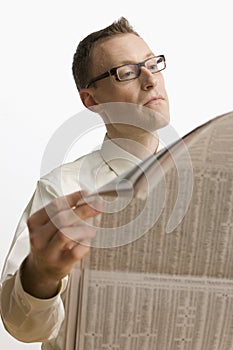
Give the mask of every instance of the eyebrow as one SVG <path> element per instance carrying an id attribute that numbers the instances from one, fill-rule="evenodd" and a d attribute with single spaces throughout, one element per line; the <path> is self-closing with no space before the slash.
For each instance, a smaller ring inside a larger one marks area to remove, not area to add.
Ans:
<path id="1" fill-rule="evenodd" d="M 111 66 L 114 67 L 118 67 L 122 65 L 133 64 L 139 63 L 138 62 L 127 60 L 123 60 L 125 61 L 121 61 L 121 63 L 113 65 Z M 148 58 L 151 57 L 155 56 L 156 55 L 152 52 L 149 52 L 142 61 L 142 62 Z"/>

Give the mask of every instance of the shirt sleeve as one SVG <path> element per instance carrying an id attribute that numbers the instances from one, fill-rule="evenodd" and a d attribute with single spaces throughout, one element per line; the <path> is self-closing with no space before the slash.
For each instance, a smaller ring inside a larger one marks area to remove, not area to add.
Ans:
<path id="1" fill-rule="evenodd" d="M 64 307 L 61 298 L 61 293 L 65 290 L 67 282 L 67 278 L 64 278 L 61 283 L 58 294 L 54 297 L 49 299 L 39 299 L 32 296 L 24 291 L 20 279 L 20 268 L 15 275 L 5 281 L 2 286 L 1 295 L 1 310 L 3 322 L 8 332 L 17 339 L 24 342 L 46 342 L 56 337 L 64 319 Z"/>
<path id="2" fill-rule="evenodd" d="M 17 339 L 21 341 L 28 342 L 47 341 L 54 337 L 58 334 L 61 324 L 64 318 L 64 304 L 63 306 L 64 294 L 61 298 L 61 293 L 65 293 L 67 278 L 62 279 L 59 293 L 54 297 L 50 299 L 38 299 L 26 293 L 23 289 L 20 278 L 20 266 L 30 251 L 29 236 L 29 232 L 27 226 L 27 219 L 35 212 L 46 205 L 52 200 L 58 196 L 50 181 L 45 179 L 38 182 L 36 190 L 24 212 L 19 223 L 10 249 L 6 259 L 1 278 L 0 289 L 0 308 L 2 320 L 7 331 Z"/>

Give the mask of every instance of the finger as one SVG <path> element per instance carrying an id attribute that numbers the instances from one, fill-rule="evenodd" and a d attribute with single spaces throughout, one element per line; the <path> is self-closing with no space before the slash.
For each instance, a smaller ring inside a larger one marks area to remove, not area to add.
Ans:
<path id="1" fill-rule="evenodd" d="M 74 262 L 81 260 L 89 251 L 90 250 L 90 246 L 84 245 L 75 245 L 70 251 L 69 257 L 68 258 Z"/>
<path id="2" fill-rule="evenodd" d="M 78 244 L 89 245 L 90 243 L 90 239 L 94 238 L 96 234 L 96 229 L 90 226 L 82 226 L 74 227 L 76 226 L 72 227 L 66 227 L 56 233 L 51 240 L 48 245 L 48 249 L 49 249 L 51 253 L 69 249 L 73 247 L 73 243 Z"/>
<path id="3" fill-rule="evenodd" d="M 94 217 L 100 214 L 96 210 L 86 205 L 84 205 L 74 210 L 70 209 L 66 210 L 59 213 L 57 215 L 44 225 L 35 227 L 34 229 L 30 231 L 30 242 L 32 247 L 39 250 L 46 247 L 46 246 L 58 232 L 63 232 L 69 236 L 67 232 L 68 228 L 73 232 L 70 235 L 71 239 L 74 231 L 73 226 L 84 226 L 88 224 L 84 220 L 90 217 Z M 61 243 L 61 245 L 65 245 L 66 242 Z M 75 238 L 73 238 L 79 240 L 79 237 Z"/>
<path id="4" fill-rule="evenodd" d="M 42 208 L 35 213 L 29 218 L 27 222 L 29 229 L 29 230 L 33 230 L 34 227 L 46 224 L 50 219 L 50 218 L 55 216 L 58 212 L 74 207 L 75 207 L 76 203 L 85 195 L 86 195 L 86 191 L 79 191 L 70 194 L 66 196 L 56 198 L 46 206 Z"/>
<path id="5" fill-rule="evenodd" d="M 65 267 L 66 266 L 68 269 L 68 270 L 72 268 L 76 262 L 80 260 L 89 252 L 90 248 L 89 246 L 76 244 L 72 249 L 64 251 L 64 253 L 62 257 L 62 261 Z"/>
<path id="6" fill-rule="evenodd" d="M 51 217 L 50 221 L 43 225 L 41 231 L 40 229 L 40 234 L 41 240 L 48 241 L 49 241 L 54 234 L 58 231 L 63 229 L 65 227 L 72 226 L 85 225 L 85 219 L 89 219 L 88 218 L 97 216 L 100 212 L 95 209 L 96 205 L 93 204 L 93 207 L 88 205 L 83 205 L 75 209 L 70 209 L 62 211 L 57 214 L 52 218 Z"/>
<path id="7" fill-rule="evenodd" d="M 94 200 L 93 201 L 87 204 L 83 204 L 74 209 L 73 211 L 76 215 L 77 219 L 75 222 L 81 221 L 85 221 L 85 219 L 96 216 L 101 213 L 102 209 L 102 205 L 98 201 Z"/>

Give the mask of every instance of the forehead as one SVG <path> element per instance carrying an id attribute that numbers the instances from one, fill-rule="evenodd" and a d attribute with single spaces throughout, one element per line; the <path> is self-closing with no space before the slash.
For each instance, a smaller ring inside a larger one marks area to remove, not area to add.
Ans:
<path id="1" fill-rule="evenodd" d="M 106 39 L 96 44 L 93 50 L 92 57 L 93 67 L 93 73 L 98 74 L 113 67 L 121 65 L 127 63 L 136 63 L 142 61 L 149 56 L 154 54 L 149 47 L 143 39 L 133 34 L 128 33 L 126 34 L 118 34 L 112 37 Z"/>

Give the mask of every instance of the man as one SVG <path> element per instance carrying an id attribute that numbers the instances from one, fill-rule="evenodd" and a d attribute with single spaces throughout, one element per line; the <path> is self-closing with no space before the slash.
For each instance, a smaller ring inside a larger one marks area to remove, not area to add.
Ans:
<path id="1" fill-rule="evenodd" d="M 89 189 L 94 182 L 95 187 L 99 187 L 120 175 L 149 155 L 157 151 L 159 143 L 156 133 L 157 129 L 169 122 L 169 104 L 161 71 L 165 68 L 165 56 L 157 56 L 131 27 L 126 19 L 122 18 L 110 26 L 86 37 L 78 46 L 73 63 L 73 73 L 80 97 L 85 107 L 97 112 L 101 115 L 106 125 L 107 133 L 106 140 L 101 149 L 73 163 L 64 165 L 41 179 L 38 183 L 36 191 L 24 213 L 18 227 L 12 247 L 7 259 L 3 273 L 1 291 L 1 313 L 6 329 L 16 338 L 25 342 L 43 342 L 42 349 L 63 349 L 70 347 L 67 332 L 67 318 L 70 314 L 68 276 L 72 276 L 73 267 L 89 252 L 88 243 L 95 234 L 95 230 L 90 226 L 85 225 L 85 220 L 97 216 L 101 211 L 97 203 L 77 205 L 83 194 L 81 190 L 85 187 Z M 123 117 L 114 109 L 112 114 L 108 103 L 115 105 L 123 102 L 121 111 L 128 111 L 123 106 L 138 106 L 130 119 L 125 122 Z M 77 172 L 80 176 L 77 182 Z"/>

